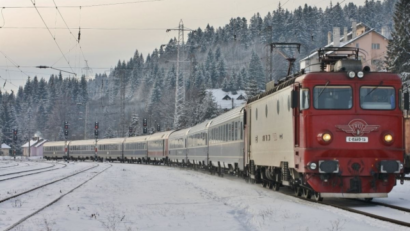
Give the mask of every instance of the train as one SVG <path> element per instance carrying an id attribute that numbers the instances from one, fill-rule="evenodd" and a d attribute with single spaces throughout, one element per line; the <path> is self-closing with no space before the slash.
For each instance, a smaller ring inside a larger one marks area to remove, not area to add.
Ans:
<path id="1" fill-rule="evenodd" d="M 359 59 L 337 54 L 335 50 L 321 52 L 321 71 L 288 75 L 266 91 L 249 99 L 245 105 L 233 109 L 221 115 L 188 128 L 174 131 L 166 131 L 138 137 L 62 142 L 49 142 L 44 145 L 44 158 L 51 160 L 67 158 L 73 160 L 114 161 L 147 164 L 160 164 L 203 169 L 220 176 L 227 174 L 245 178 L 248 182 L 257 183 L 275 190 L 286 186 L 291 188 L 296 196 L 320 201 L 324 198 L 361 198 L 365 200 L 387 196 L 400 178 L 403 182 L 405 170 L 409 171 L 408 155 L 405 150 L 406 142 L 404 125 L 408 122 L 409 92 L 397 74 L 385 72 L 373 72 L 367 67 L 363 67 Z"/>

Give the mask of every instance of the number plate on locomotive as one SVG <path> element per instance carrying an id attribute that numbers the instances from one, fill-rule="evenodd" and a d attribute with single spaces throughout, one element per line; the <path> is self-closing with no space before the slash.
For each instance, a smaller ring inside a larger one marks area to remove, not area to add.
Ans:
<path id="1" fill-rule="evenodd" d="M 368 137 L 346 137 L 346 142 L 352 142 L 367 143 L 368 141 Z"/>

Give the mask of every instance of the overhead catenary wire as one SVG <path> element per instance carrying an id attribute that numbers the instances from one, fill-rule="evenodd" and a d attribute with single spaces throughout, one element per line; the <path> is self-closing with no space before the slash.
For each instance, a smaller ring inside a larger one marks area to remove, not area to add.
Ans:
<path id="1" fill-rule="evenodd" d="M 163 0 L 145 0 L 143 1 L 136 1 L 124 2 L 114 3 L 96 4 L 89 5 L 73 6 L 75 5 L 69 6 L 60 6 L 60 8 L 75 8 L 82 7 L 84 8 L 97 7 L 109 6 L 118 5 L 134 4 L 150 2 L 154 2 L 165 1 Z M 13 9 L 26 8 L 34 8 L 30 6 L 4 6 L 1 8 L 9 8 Z M 35 8 L 56 8 L 53 6 L 37 6 L 36 7 L 35 2 L 32 1 L 33 4 Z"/>
<path id="2" fill-rule="evenodd" d="M 64 58 L 70 68 L 73 73 L 74 71 L 71 66 L 68 60 L 64 54 L 60 46 L 57 41 L 53 35 L 51 31 L 48 27 L 42 16 L 37 8 L 35 4 L 36 3 L 31 0 L 29 1 L 32 2 L 33 5 L 40 17 L 47 29 L 54 41 Z"/>
<path id="3" fill-rule="evenodd" d="M 73 38 L 78 44 L 80 43 L 80 36 L 78 36 L 78 41 L 72 32 L 63 16 L 60 11 L 58 6 L 56 5 L 55 0 L 53 0 L 53 2 L 57 11 L 59 14 L 64 23 L 70 34 Z M 82 49 L 81 45 L 79 45 L 80 48 L 84 61 L 86 60 L 85 56 Z M 80 13 L 80 18 L 81 18 L 81 14 Z M 80 22 L 81 24 L 81 19 L 80 20 L 79 24 Z M 80 6 L 80 10 L 81 12 L 81 8 Z"/>

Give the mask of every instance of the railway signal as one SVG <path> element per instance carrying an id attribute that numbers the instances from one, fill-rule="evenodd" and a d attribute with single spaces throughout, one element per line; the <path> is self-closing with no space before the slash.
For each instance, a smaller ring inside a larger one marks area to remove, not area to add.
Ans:
<path id="1" fill-rule="evenodd" d="M 147 119 L 143 119 L 143 126 L 146 127 L 147 125 Z"/>
<path id="2" fill-rule="evenodd" d="M 17 139 L 18 130 L 17 129 L 13 129 L 13 140 L 16 141 Z"/>
<path id="3" fill-rule="evenodd" d="M 157 124 L 157 131 L 161 131 L 161 127 L 160 124 Z"/>
<path id="4" fill-rule="evenodd" d="M 133 133 L 133 128 L 131 127 L 129 127 L 129 137 L 131 137 Z"/>
<path id="5" fill-rule="evenodd" d="M 143 133 L 146 134 L 147 132 L 147 128 L 145 126 L 143 129 Z"/>
<path id="6" fill-rule="evenodd" d="M 95 130 L 94 135 L 95 133 L 95 138 L 98 139 L 98 137 L 99 131 L 98 133 L 99 126 L 99 122 L 95 122 Z"/>
<path id="7" fill-rule="evenodd" d="M 69 127 L 68 121 L 65 121 L 64 124 L 64 134 L 67 139 L 69 133 L 68 131 Z"/>

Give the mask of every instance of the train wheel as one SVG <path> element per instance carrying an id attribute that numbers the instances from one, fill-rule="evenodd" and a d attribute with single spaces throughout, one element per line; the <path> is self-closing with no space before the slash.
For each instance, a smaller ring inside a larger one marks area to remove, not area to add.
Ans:
<path id="1" fill-rule="evenodd" d="M 294 195 L 300 197 L 302 194 L 302 189 L 298 186 L 294 186 Z"/>
<path id="2" fill-rule="evenodd" d="M 323 201 L 323 197 L 320 196 L 320 193 L 316 192 L 314 192 L 312 196 L 314 200 L 318 202 Z"/>
<path id="3" fill-rule="evenodd" d="M 277 182 L 273 183 L 274 188 L 273 186 L 273 188 L 275 191 L 279 191 L 280 185 L 280 183 Z"/>
<path id="4" fill-rule="evenodd" d="M 311 191 L 309 189 L 303 188 L 303 198 L 308 199 L 310 199 L 312 195 L 311 196 Z"/>
<path id="5" fill-rule="evenodd" d="M 365 201 L 369 202 L 373 200 L 373 198 L 364 198 Z"/>
<path id="6" fill-rule="evenodd" d="M 262 185 L 265 189 L 268 184 L 266 181 L 265 181 L 263 181 Z"/>
<path id="7" fill-rule="evenodd" d="M 275 183 L 273 182 L 269 182 L 269 189 L 272 189 L 273 188 Z"/>

